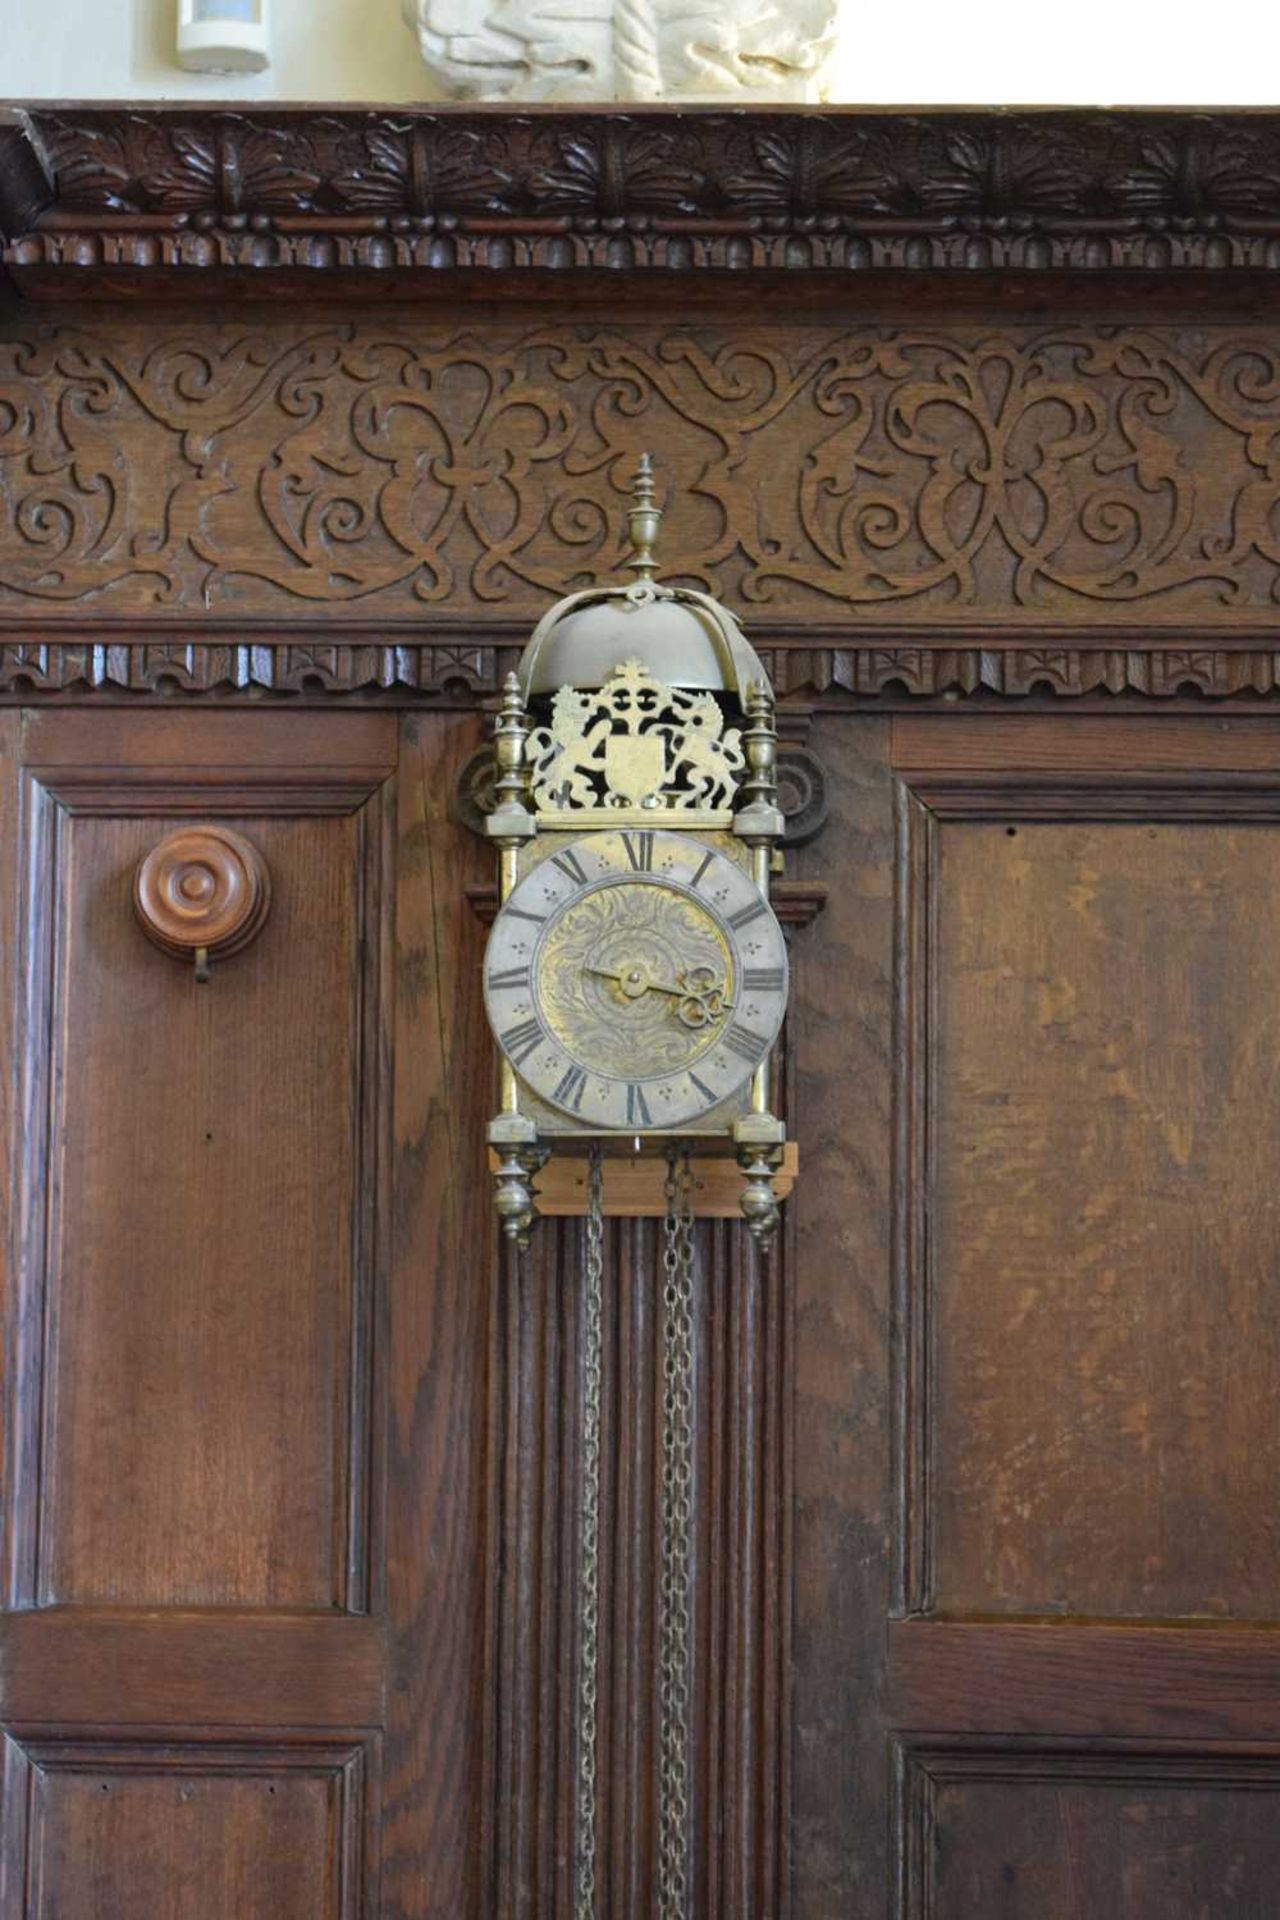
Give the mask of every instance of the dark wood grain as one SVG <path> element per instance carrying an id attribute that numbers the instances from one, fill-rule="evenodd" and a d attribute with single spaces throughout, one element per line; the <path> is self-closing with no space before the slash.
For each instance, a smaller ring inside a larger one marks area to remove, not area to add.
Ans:
<path id="1" fill-rule="evenodd" d="M 412 715 L 401 722 L 401 770 L 391 814 L 396 875 L 395 1025 L 385 1042 L 394 1065 L 394 1130 L 390 1166 L 395 1228 L 386 1250 L 391 1279 L 386 1327 L 388 1448 L 386 1606 L 395 1631 L 394 1678 L 387 1723 L 383 1901 L 386 1920 L 423 1920 L 481 1913 L 481 1832 L 487 1798 L 484 1775 L 487 1515 L 485 1501 L 487 1335 L 496 1248 L 485 1165 L 484 1125 L 492 1099 L 480 993 L 482 930 L 466 902 L 464 887 L 484 870 L 485 850 L 448 816 L 458 766 L 478 745 L 477 722 L 467 716 Z"/>
<path id="2" fill-rule="evenodd" d="M 799 873 L 840 877 L 813 928 L 796 937 L 791 1038 L 798 1135 L 805 1174 L 788 1209 L 788 1255 L 795 1288 L 792 1308 L 795 1374 L 792 1821 L 792 1886 L 796 1920 L 823 1920 L 836 1913 L 879 1915 L 887 1892 L 888 1763 L 879 1721 L 883 1684 L 883 1621 L 890 1602 L 890 1270 L 892 1117 L 889 1066 L 893 1027 L 893 791 L 886 722 L 872 719 L 835 723 L 818 719 L 812 741 L 828 770 L 830 820 L 825 836 L 796 857 Z"/>
<path id="3" fill-rule="evenodd" d="M 1108 784 L 1118 791 L 1127 782 L 1182 775 L 1189 785 L 1216 774 L 1263 775 L 1280 772 L 1280 717 L 1265 711 L 1217 716 L 1208 724 L 1204 715 L 1185 710 L 1169 712 L 1155 728 L 1144 715 L 1114 709 L 1104 716 L 1080 715 L 1066 721 L 1054 714 L 1025 714 L 1016 729 L 972 712 L 955 715 L 956 725 L 943 729 L 905 714 L 892 720 L 894 766 L 925 798 L 937 793 L 941 807 L 965 774 L 981 774 L 993 783 L 1004 775 L 1013 784 L 1020 774 L 1033 776 L 1026 786 L 1062 785 L 1058 775 L 1081 787 Z"/>
<path id="4" fill-rule="evenodd" d="M 49 1067 L 60 1096 L 50 1122 L 61 1145 L 48 1302 L 38 1596 L 40 1601 L 363 1606 L 370 1542 L 349 1517 L 370 1443 L 351 1418 L 368 1391 L 350 1372 L 373 1275 L 352 1265 L 352 1250 L 369 1239 L 359 1220 L 359 1029 L 358 842 L 353 819 L 246 822 L 275 872 L 275 909 L 253 950 L 214 964 L 208 989 L 196 985 L 194 969 L 143 946 L 130 901 L 134 870 L 156 841 L 153 822 L 75 817 L 57 835 L 61 891 L 51 932 L 60 973 L 56 1034 L 93 1033 L 92 1046 L 58 1045 Z M 300 1114 L 306 1117 L 306 1149 L 282 1164 L 281 1145 Z M 156 1289 L 139 1289 L 140 1269 L 155 1273 Z"/>
<path id="5" fill-rule="evenodd" d="M 45 1732 L 7 1742 L 4 1763 L 13 1825 L 28 1835 L 31 1870 L 26 1886 L 40 1914 L 85 1909 L 121 1916 L 136 1914 L 142 1898 L 155 1910 L 198 1918 L 216 1906 L 217 1912 L 332 1914 L 346 1920 L 370 1911 L 377 1882 L 363 1834 L 378 1792 L 376 1749 L 307 1732 L 288 1740 L 205 1738 L 198 1743 Z"/>
<path id="6" fill-rule="evenodd" d="M 45 1723 L 163 1726 L 372 1727 L 382 1722 L 385 1629 L 378 1621 L 278 1610 L 109 1608 L 73 1606 L 0 1615 L 0 1704 L 6 1722 L 27 1726 Z"/>
<path id="7" fill-rule="evenodd" d="M 893 1623 L 889 1632 L 891 1691 L 888 1715 L 893 1726 L 922 1732 L 1009 1736 L 1038 1734 L 1106 1739 L 1178 1739 L 1188 1742 L 1275 1742 L 1280 1736 L 1280 1635 L 1271 1629 L 1147 1624 L 1133 1626 L 906 1620 Z"/>
<path id="8" fill-rule="evenodd" d="M 966 1920 L 977 1914 L 1001 1916 L 1001 1920 L 1085 1920 L 1092 1914 L 1157 1915 L 1163 1920 L 1265 1920 L 1274 1908 L 1275 1804 L 1280 1772 L 1275 1756 L 1125 1752 L 1105 1756 L 1024 1746 L 1002 1754 L 913 1748 L 906 1757 L 906 1785 L 911 1812 L 905 1914 L 912 1920 Z"/>
<path id="9" fill-rule="evenodd" d="M 323 1776 L 214 1778 L 130 1771 L 116 1777 L 86 1769 L 37 1769 L 33 1816 L 31 1911 L 39 1916 L 89 1911 L 105 1920 L 129 1920 L 138 1913 L 163 1911 L 179 1920 L 215 1913 L 237 1914 L 247 1920 L 340 1920 L 354 1910 L 343 1900 L 339 1874 L 335 1781 Z"/>

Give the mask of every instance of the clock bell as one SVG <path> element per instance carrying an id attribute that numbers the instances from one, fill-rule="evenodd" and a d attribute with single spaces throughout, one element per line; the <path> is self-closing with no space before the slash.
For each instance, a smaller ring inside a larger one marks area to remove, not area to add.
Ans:
<path id="1" fill-rule="evenodd" d="M 732 613 L 708 594 L 659 581 L 655 550 L 661 522 L 650 458 L 643 456 L 629 514 L 631 582 L 574 593 L 543 617 L 506 685 L 496 725 L 496 800 L 485 827 L 499 852 L 499 908 L 485 955 L 484 1000 L 500 1057 L 500 1110 L 489 1125 L 498 1209 L 506 1233 L 523 1244 L 536 1214 L 533 1179 L 554 1150 L 701 1155 L 732 1145 L 744 1178 L 741 1208 L 757 1241 L 766 1244 L 779 1218 L 772 1180 L 781 1163 L 786 1130 L 773 1111 L 773 1056 L 787 1005 L 787 946 L 768 897 L 774 849 L 784 827 L 777 801 L 774 702 L 766 672 Z"/>

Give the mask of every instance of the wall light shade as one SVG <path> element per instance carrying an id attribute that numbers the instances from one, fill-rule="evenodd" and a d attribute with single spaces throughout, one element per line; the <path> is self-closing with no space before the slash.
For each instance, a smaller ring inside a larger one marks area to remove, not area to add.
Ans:
<path id="1" fill-rule="evenodd" d="M 269 64 L 269 0 L 178 0 L 177 60 L 184 69 L 213 73 L 249 73 L 263 71 Z"/>

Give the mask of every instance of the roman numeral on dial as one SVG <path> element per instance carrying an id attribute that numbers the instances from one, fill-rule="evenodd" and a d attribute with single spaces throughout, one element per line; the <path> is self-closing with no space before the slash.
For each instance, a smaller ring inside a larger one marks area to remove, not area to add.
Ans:
<path id="1" fill-rule="evenodd" d="M 652 1125 L 652 1118 L 642 1088 L 636 1083 L 628 1082 L 627 1087 L 627 1125 L 647 1128 Z"/>
<path id="2" fill-rule="evenodd" d="M 783 989 L 785 976 L 783 968 L 745 968 L 741 979 L 745 991 L 767 993 L 778 992 Z"/>
<path id="3" fill-rule="evenodd" d="M 576 885 L 581 886 L 586 884 L 588 875 L 576 853 L 571 850 L 565 850 L 551 857 L 551 863 Z"/>
<path id="4" fill-rule="evenodd" d="M 586 1072 L 579 1066 L 570 1066 L 555 1088 L 552 1097 L 556 1103 L 569 1106 L 576 1112 L 581 1112 L 581 1102 L 587 1081 Z"/>
<path id="5" fill-rule="evenodd" d="M 739 930 L 748 925 L 768 911 L 764 900 L 757 900 L 728 917 L 728 925 L 735 930 Z"/>
<path id="6" fill-rule="evenodd" d="M 526 966 L 498 972 L 490 972 L 486 977 L 486 984 L 490 991 L 525 988 L 531 984 L 531 969 Z"/>
<path id="7" fill-rule="evenodd" d="M 738 1057 L 754 1065 L 761 1058 L 767 1047 L 767 1040 L 742 1024 L 735 1022 L 724 1035 L 723 1044 Z"/>
<path id="8" fill-rule="evenodd" d="M 536 1018 L 530 1018 L 502 1032 L 500 1036 L 500 1044 L 509 1058 L 518 1065 L 536 1051 L 546 1037 L 542 1026 Z"/>
<path id="9" fill-rule="evenodd" d="M 622 837 L 632 869 L 636 871 L 651 872 L 653 864 L 653 841 L 654 837 L 652 831 L 638 833 L 623 833 Z"/>

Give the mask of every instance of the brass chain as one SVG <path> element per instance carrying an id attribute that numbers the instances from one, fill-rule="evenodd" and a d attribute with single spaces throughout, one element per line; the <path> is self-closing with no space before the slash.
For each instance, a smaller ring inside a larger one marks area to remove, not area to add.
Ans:
<path id="1" fill-rule="evenodd" d="M 603 1304 L 603 1218 L 602 1159 L 600 1145 L 592 1145 L 589 1156 L 588 1203 L 585 1225 L 584 1293 L 582 1307 L 583 1373 L 582 1453 L 580 1499 L 579 1580 L 581 1632 L 578 1677 L 578 1752 L 575 1920 L 594 1920 L 596 1905 L 596 1823 L 597 1719 L 599 1659 L 599 1574 Z"/>
<path id="2" fill-rule="evenodd" d="M 693 1471 L 693 1339 L 694 1249 L 691 1169 L 688 1147 L 668 1150 L 663 1249 L 664 1293 L 663 1338 L 663 1454 L 661 1500 L 661 1555 L 658 1912 L 661 1920 L 688 1920 L 688 1903 L 692 1493 Z"/>

